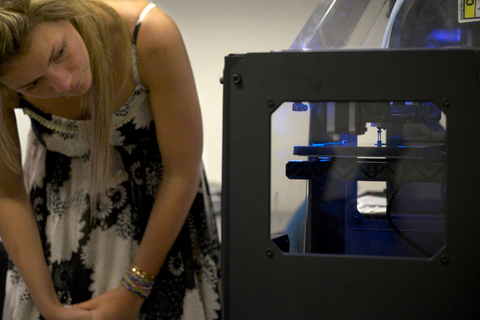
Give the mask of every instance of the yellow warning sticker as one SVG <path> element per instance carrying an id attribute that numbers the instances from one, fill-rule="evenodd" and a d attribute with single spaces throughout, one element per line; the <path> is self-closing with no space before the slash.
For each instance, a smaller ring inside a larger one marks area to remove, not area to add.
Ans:
<path id="1" fill-rule="evenodd" d="M 480 0 L 458 0 L 459 6 L 459 13 L 458 18 L 460 23 L 467 22 L 480 21 Z"/>

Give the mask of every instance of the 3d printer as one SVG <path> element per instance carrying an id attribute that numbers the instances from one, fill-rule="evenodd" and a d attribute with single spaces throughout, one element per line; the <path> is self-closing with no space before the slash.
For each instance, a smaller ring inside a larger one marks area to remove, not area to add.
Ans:
<path id="1" fill-rule="evenodd" d="M 293 160 L 286 164 L 286 176 L 291 179 L 305 179 L 309 181 L 307 202 L 301 206 L 306 209 L 304 218 L 309 230 L 290 230 L 295 227 L 290 224 L 289 239 L 304 231 L 305 237 L 303 252 L 403 256 L 431 256 L 445 245 L 446 133 L 440 109 L 431 102 L 393 102 L 343 102 L 309 103 L 309 144 L 305 146 L 296 146 L 292 149 L 295 156 L 307 157 L 307 160 Z M 367 124 L 378 132 L 375 138 L 360 139 L 367 131 Z M 293 110 L 298 110 L 298 103 L 292 103 Z M 362 186 L 362 182 L 369 182 L 370 186 Z"/>
<path id="2" fill-rule="evenodd" d="M 480 243 L 480 198 L 477 194 L 480 171 L 475 168 L 480 160 L 476 129 L 480 113 L 480 58 L 474 47 L 478 44 L 478 22 L 469 0 L 408 1 L 321 1 L 290 51 L 233 55 L 226 58 L 224 81 L 224 156 L 222 237 L 224 278 L 224 314 L 227 319 L 435 319 L 472 318 L 480 315 L 480 275 L 478 271 Z"/>

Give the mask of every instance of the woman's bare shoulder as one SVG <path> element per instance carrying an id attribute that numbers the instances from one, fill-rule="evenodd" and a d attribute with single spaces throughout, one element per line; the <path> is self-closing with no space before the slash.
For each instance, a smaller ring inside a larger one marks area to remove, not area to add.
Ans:
<path id="1" fill-rule="evenodd" d="M 151 2 L 144 0 L 101 0 L 103 1 L 117 11 L 120 16 L 124 21 L 129 29 L 132 33 L 139 16 L 143 9 Z"/>
<path id="2" fill-rule="evenodd" d="M 138 36 L 137 46 L 139 55 L 148 56 L 153 53 L 157 53 L 166 49 L 173 49 L 179 44 L 183 44 L 181 35 L 177 25 L 170 16 L 159 8 L 154 8 L 146 17 L 143 22 Z"/>
<path id="3" fill-rule="evenodd" d="M 184 56 L 185 47 L 180 32 L 176 24 L 171 17 L 162 10 L 157 7 L 152 9 L 144 19 L 138 34 L 136 45 L 137 49 L 137 59 L 140 75 L 142 81 L 147 80 L 149 74 L 153 73 L 156 74 L 158 70 L 165 70 L 165 64 L 169 63 L 174 59 L 179 59 Z M 137 21 L 141 13 L 150 2 L 145 0 L 106 0 L 104 1 L 115 9 L 126 23 L 132 35 Z"/>

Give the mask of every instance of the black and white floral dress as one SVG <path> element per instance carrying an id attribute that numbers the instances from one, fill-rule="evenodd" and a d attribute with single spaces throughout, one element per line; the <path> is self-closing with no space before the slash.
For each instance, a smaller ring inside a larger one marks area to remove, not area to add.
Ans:
<path id="1" fill-rule="evenodd" d="M 32 131 L 29 137 L 25 167 L 27 185 L 41 235 L 46 258 L 59 298 L 63 304 L 74 304 L 90 299 L 118 286 L 123 275 L 128 269 L 134 257 L 145 228 L 163 173 L 162 159 L 156 139 L 155 126 L 148 97 L 148 90 L 138 81 L 138 72 L 133 64 L 138 86 L 125 104 L 113 117 L 111 136 L 111 175 L 106 192 L 105 209 L 91 213 L 89 201 L 90 171 L 89 121 L 71 120 L 44 113 L 22 100 L 22 107 L 32 121 Z M 182 230 L 166 259 L 150 296 L 142 308 L 140 320 L 176 319 L 195 320 L 220 318 L 219 280 L 220 276 L 219 244 L 205 180 L 203 179 Z M 31 298 L 24 282 L 15 266 L 11 265 L 8 271 L 3 319 L 14 320 L 32 320 L 42 319 Z"/>

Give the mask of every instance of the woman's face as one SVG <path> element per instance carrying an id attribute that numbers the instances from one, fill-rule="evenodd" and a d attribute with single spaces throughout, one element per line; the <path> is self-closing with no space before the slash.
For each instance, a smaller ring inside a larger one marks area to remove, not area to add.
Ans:
<path id="1" fill-rule="evenodd" d="M 35 27 L 31 35 L 31 45 L 27 53 L 16 59 L 10 64 L 5 75 L 0 78 L 0 82 L 12 89 L 28 97 L 43 99 L 49 99 L 63 97 L 81 96 L 89 90 L 92 82 L 92 77 L 88 52 L 82 37 L 69 21 L 65 20 L 46 22 Z"/>

